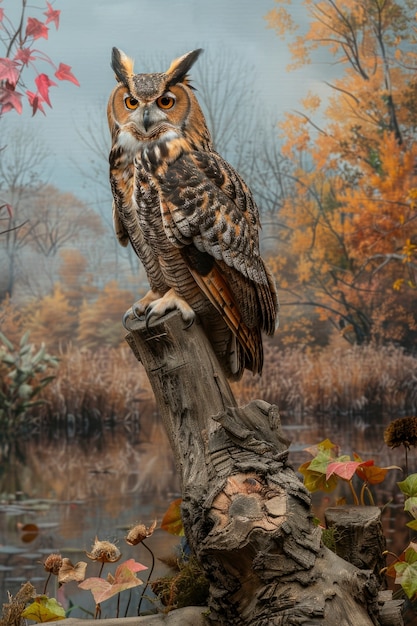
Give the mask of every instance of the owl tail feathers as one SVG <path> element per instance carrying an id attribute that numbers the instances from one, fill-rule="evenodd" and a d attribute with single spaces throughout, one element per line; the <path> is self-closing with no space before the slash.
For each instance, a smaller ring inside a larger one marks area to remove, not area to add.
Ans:
<path id="1" fill-rule="evenodd" d="M 261 334 L 258 328 L 250 328 L 244 323 L 231 291 L 219 269 L 215 266 L 203 276 L 191 267 L 190 270 L 199 287 L 219 313 L 230 330 L 233 336 L 228 349 L 228 360 L 229 378 L 236 380 L 240 379 L 245 368 L 256 374 L 261 373 L 263 365 L 263 351 Z"/>

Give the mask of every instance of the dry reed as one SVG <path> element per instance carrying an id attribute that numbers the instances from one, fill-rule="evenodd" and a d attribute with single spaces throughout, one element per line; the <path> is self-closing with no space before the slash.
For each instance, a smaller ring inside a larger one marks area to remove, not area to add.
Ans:
<path id="1" fill-rule="evenodd" d="M 268 343 L 265 347 L 265 365 L 262 377 L 254 377 L 247 373 L 239 383 L 232 385 L 238 402 L 246 402 L 258 397 L 278 405 L 281 411 L 297 415 L 316 414 L 352 415 L 370 411 L 378 411 L 393 418 L 417 413 L 417 359 L 396 347 L 363 346 L 328 348 L 316 353 L 301 349 L 280 350 Z M 43 419 L 59 420 L 70 416 L 122 421 L 137 419 L 142 411 L 155 412 L 153 395 L 144 371 L 128 348 L 123 346 L 119 348 L 104 348 L 94 351 L 69 347 L 60 357 L 60 364 L 56 379 L 42 392 L 46 405 L 36 408 L 36 415 Z"/>
<path id="2" fill-rule="evenodd" d="M 267 345 L 265 351 L 265 369 L 261 378 L 254 378 L 247 374 L 237 386 L 237 395 L 244 400 L 250 400 L 255 392 L 263 399 L 278 405 L 282 411 L 294 414 L 328 414 L 351 415 L 371 411 L 377 411 L 387 415 L 398 416 L 417 413 L 417 359 L 394 346 L 377 346 L 329 347 L 319 352 L 296 349 L 281 351 L 271 345 Z"/>

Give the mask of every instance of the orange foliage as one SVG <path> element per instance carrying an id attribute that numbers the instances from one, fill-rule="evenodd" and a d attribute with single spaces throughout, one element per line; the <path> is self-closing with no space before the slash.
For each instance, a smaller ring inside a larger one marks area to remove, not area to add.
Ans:
<path id="1" fill-rule="evenodd" d="M 79 324 L 77 338 L 79 344 L 89 348 L 96 347 L 103 345 L 109 345 L 115 347 L 122 342 L 125 334 L 121 321 L 126 309 L 128 308 L 127 303 L 133 303 L 134 299 L 131 292 L 119 288 L 116 281 L 110 281 L 99 294 L 97 298 L 94 302 L 84 302 L 81 307 L 79 315 Z"/>
<path id="2" fill-rule="evenodd" d="M 87 259 L 81 251 L 76 249 L 64 249 L 59 253 L 62 260 L 59 272 L 62 288 L 66 296 L 72 305 L 78 308 L 85 298 L 91 298 L 97 295 L 98 289 L 93 286 L 93 278 L 92 274 L 86 274 L 88 263 Z"/>
<path id="3" fill-rule="evenodd" d="M 283 153 L 293 162 L 294 192 L 286 198 L 280 217 L 287 227 L 282 237 L 282 255 L 294 261 L 285 265 L 288 303 L 315 308 L 351 341 L 362 342 L 374 339 L 412 345 L 417 337 L 417 139 L 417 91 L 414 77 L 417 59 L 409 44 L 417 42 L 408 5 L 392 0 L 382 4 L 376 0 L 341 0 L 337 2 L 304 0 L 310 21 L 305 33 L 295 38 L 290 46 L 296 66 L 310 63 L 316 49 L 325 47 L 342 70 L 332 82 L 333 92 L 324 111 L 325 123 L 322 127 L 312 119 L 321 102 L 310 93 L 303 103 L 305 114 L 287 116 L 281 128 L 284 139 Z M 279 2 L 279 9 L 271 11 L 266 18 L 270 26 L 282 37 L 291 12 Z"/>
<path id="4" fill-rule="evenodd" d="M 40 300 L 34 301 L 24 309 L 23 313 L 24 325 L 25 331 L 30 330 L 30 341 L 37 345 L 44 343 L 49 348 L 58 349 L 59 346 L 64 345 L 71 341 L 74 336 L 77 325 L 77 319 L 76 310 L 72 307 L 63 292 L 59 284 L 56 284 L 53 293 L 45 296 Z"/>

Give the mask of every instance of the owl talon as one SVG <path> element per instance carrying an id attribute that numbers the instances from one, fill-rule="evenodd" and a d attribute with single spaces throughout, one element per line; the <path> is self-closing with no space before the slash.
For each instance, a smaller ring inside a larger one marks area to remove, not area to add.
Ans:
<path id="1" fill-rule="evenodd" d="M 133 313 L 132 308 L 129 308 L 124 314 L 122 319 L 122 323 L 125 329 L 128 330 L 129 330 L 127 323 L 128 321 L 133 319 L 132 314 L 133 316 Z"/>
<path id="2" fill-rule="evenodd" d="M 183 330 L 187 330 L 194 324 L 195 318 L 191 318 L 193 319 L 190 319 L 188 323 L 185 325 Z"/>
<path id="3" fill-rule="evenodd" d="M 193 310 L 184 299 L 178 296 L 172 288 L 162 296 L 162 297 L 154 301 L 146 308 L 145 317 L 146 326 L 148 329 L 152 317 L 153 318 L 160 319 L 169 312 L 178 309 L 184 321 L 187 325 L 186 328 L 189 328 L 194 321 L 195 317 L 195 314 Z"/>
<path id="4" fill-rule="evenodd" d="M 142 321 L 145 317 L 144 312 L 139 309 L 134 305 L 133 306 L 131 310 L 133 315 L 137 320 Z"/>

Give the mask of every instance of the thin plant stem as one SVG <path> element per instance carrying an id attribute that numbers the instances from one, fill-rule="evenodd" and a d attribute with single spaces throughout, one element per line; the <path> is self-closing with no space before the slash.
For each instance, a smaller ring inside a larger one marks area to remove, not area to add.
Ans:
<path id="1" fill-rule="evenodd" d="M 145 539 L 144 541 L 143 539 L 142 544 L 148 551 L 151 554 L 152 560 L 151 568 L 150 568 L 146 583 L 140 598 L 137 610 L 137 615 L 140 615 L 140 610 L 143 598 L 151 578 L 153 571 L 155 563 L 155 558 L 153 553 L 151 549 L 145 544 Z"/>
<path id="2" fill-rule="evenodd" d="M 49 573 L 44 586 L 43 595 L 46 595 L 47 588 L 49 581 L 51 577 L 52 572 L 49 572 Z"/>
<path id="3" fill-rule="evenodd" d="M 349 480 L 348 483 L 353 497 L 354 503 L 354 505 L 358 506 L 359 505 L 359 501 L 351 480 Z"/>
<path id="4" fill-rule="evenodd" d="M 120 591 L 117 595 L 117 603 L 116 614 L 116 618 L 120 617 L 119 616 L 120 606 Z"/>
<path id="5" fill-rule="evenodd" d="M 365 493 L 367 494 L 369 501 L 369 502 L 371 506 L 375 506 L 375 502 L 372 493 L 369 488 L 368 484 L 365 481 L 361 489 L 360 496 L 360 501 L 361 505 L 365 506 Z"/>
<path id="6" fill-rule="evenodd" d="M 408 446 L 406 445 L 404 445 L 405 451 L 405 475 L 408 476 Z"/>
<path id="7" fill-rule="evenodd" d="M 132 594 L 130 590 L 129 595 L 127 605 L 126 605 L 124 617 L 126 618 L 128 614 L 128 612 L 130 605 Z"/>

